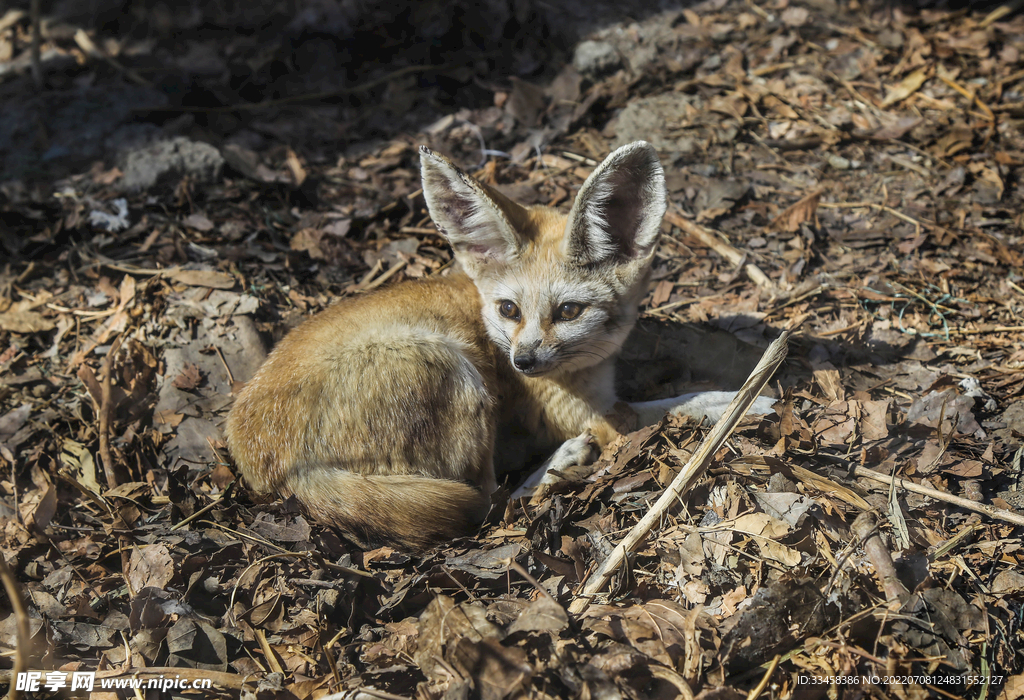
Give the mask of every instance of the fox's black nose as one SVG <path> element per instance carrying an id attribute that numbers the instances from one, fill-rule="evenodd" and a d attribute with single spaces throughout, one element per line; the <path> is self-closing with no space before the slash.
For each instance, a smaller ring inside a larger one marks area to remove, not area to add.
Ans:
<path id="1" fill-rule="evenodd" d="M 536 365 L 536 357 L 532 354 L 521 354 L 514 357 L 513 363 L 516 369 L 523 372 L 528 372 L 534 369 Z"/>

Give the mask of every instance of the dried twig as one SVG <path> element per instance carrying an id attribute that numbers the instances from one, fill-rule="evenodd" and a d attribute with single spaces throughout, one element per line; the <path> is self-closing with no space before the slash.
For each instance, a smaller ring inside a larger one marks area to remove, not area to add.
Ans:
<path id="1" fill-rule="evenodd" d="M 362 686 L 353 690 L 348 690 L 324 696 L 320 700 L 363 700 L 364 696 L 368 696 L 374 698 L 380 698 L 380 700 L 411 700 L 407 697 L 397 695 L 368 686 Z"/>
<path id="2" fill-rule="evenodd" d="M 99 410 L 99 451 L 108 488 L 113 488 L 117 486 L 118 482 L 110 448 L 110 427 L 112 408 L 112 380 L 114 369 L 114 359 L 121 344 L 120 335 L 111 346 L 103 361 L 102 366 L 104 375 L 101 387 L 101 402 Z"/>
<path id="3" fill-rule="evenodd" d="M 855 520 L 852 526 L 852 531 L 861 543 L 875 571 L 890 607 L 896 610 L 910 598 L 910 593 L 899 580 L 895 570 L 889 550 L 881 538 L 876 519 L 872 512 L 862 512 Z"/>
<path id="4" fill-rule="evenodd" d="M 78 29 L 74 37 L 76 43 L 86 56 L 103 61 L 130 80 L 136 84 L 145 87 L 152 87 L 152 83 L 141 76 L 133 70 L 124 66 L 115 59 L 97 46 L 83 29 Z"/>
<path id="5" fill-rule="evenodd" d="M 952 234 L 948 229 L 936 223 L 925 221 L 921 221 L 887 206 L 871 202 L 860 201 L 862 202 L 842 202 L 836 203 L 832 202 L 818 204 L 822 208 L 834 208 L 838 209 L 847 208 L 870 208 L 887 213 L 914 226 L 919 234 L 922 227 L 926 227 L 944 234 Z"/>
<path id="6" fill-rule="evenodd" d="M 999 6 L 991 12 L 978 24 L 979 28 L 984 29 L 1008 15 L 1013 13 L 1018 8 L 1015 8 L 1014 4 L 1008 3 Z"/>
<path id="7" fill-rule="evenodd" d="M 281 661 L 276 651 L 270 645 L 265 632 L 262 628 L 256 628 L 253 631 L 257 641 L 263 653 L 267 664 L 273 673 L 284 673 L 284 669 Z"/>
<path id="8" fill-rule="evenodd" d="M 959 93 L 970 101 L 974 102 L 982 111 L 987 120 L 987 131 L 985 137 L 986 144 L 994 132 L 996 123 L 996 119 L 992 109 L 977 96 L 977 94 L 960 85 L 949 77 L 940 74 L 938 76 L 946 85 Z"/>
<path id="9" fill-rule="evenodd" d="M 922 495 L 985 515 L 992 518 L 1024 527 L 1024 516 L 1008 510 L 973 501 L 904 479 L 883 474 L 867 468 L 856 466 L 847 460 L 831 455 L 819 453 L 818 456 L 842 465 L 855 475 L 874 480 L 889 485 L 894 484 L 908 491 Z"/>
<path id="10" fill-rule="evenodd" d="M 21 589 L 10 568 L 0 555 L 0 579 L 10 602 L 12 611 L 15 617 L 17 636 L 17 642 L 14 654 L 14 666 L 12 672 L 12 678 L 6 700 L 21 700 L 23 692 L 17 689 L 14 679 L 28 668 L 28 653 L 30 638 L 29 619 L 21 593 Z"/>
<path id="11" fill-rule="evenodd" d="M 744 254 L 703 227 L 691 222 L 672 211 L 666 213 L 665 218 L 669 223 L 677 227 L 720 255 L 732 264 L 737 265 L 741 264 L 745 258 Z M 772 289 L 774 286 L 769 277 L 758 267 L 751 263 L 746 263 L 743 268 L 749 278 L 759 286 Z"/>
<path id="12" fill-rule="evenodd" d="M 579 614 L 586 609 L 594 595 L 601 591 L 624 560 L 627 553 L 632 551 L 642 542 L 653 527 L 705 471 L 712 457 L 726 441 L 751 404 L 756 399 L 786 355 L 789 331 L 785 331 L 779 338 L 772 342 L 753 371 L 728 407 L 724 415 L 703 440 L 688 462 L 647 514 L 638 522 L 592 575 L 570 608 L 570 613 Z"/>
<path id="13" fill-rule="evenodd" d="M 229 387 L 234 387 L 235 381 L 233 374 L 220 348 L 215 346 L 214 348 L 218 356 L 227 375 Z"/>
<path id="14" fill-rule="evenodd" d="M 770 663 L 758 685 L 749 692 L 747 696 L 747 700 L 756 700 L 767 687 L 773 674 L 778 666 L 782 655 L 776 654 Z"/>
<path id="15" fill-rule="evenodd" d="M 214 501 L 176 524 L 170 528 L 172 532 L 181 528 L 188 524 L 192 521 L 201 517 L 218 506 L 224 501 L 230 498 L 230 495 L 238 480 L 234 478 Z"/>
<path id="16" fill-rule="evenodd" d="M 399 271 L 405 267 L 408 261 L 403 259 L 389 267 L 389 269 L 369 283 L 365 287 L 368 291 L 381 285 Z"/>
<path id="17" fill-rule="evenodd" d="M 31 72 L 36 88 L 40 91 L 44 86 L 44 77 L 42 72 L 41 57 L 41 4 L 40 0 L 31 0 L 30 7 L 31 29 Z"/>

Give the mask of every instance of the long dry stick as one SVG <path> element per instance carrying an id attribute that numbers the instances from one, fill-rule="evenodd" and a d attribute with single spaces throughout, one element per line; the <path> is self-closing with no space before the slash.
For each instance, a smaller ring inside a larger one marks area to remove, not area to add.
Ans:
<path id="1" fill-rule="evenodd" d="M 756 399 L 778 367 L 786 356 L 789 331 L 784 331 L 781 336 L 770 344 L 760 361 L 732 401 L 719 421 L 703 440 L 687 463 L 647 514 L 639 521 L 592 575 L 582 591 L 570 607 L 570 613 L 579 614 L 585 610 L 593 597 L 603 589 L 624 560 L 627 553 L 632 551 L 643 541 L 654 526 L 704 472 L 712 457 L 726 441 L 751 404 Z"/>
<path id="2" fill-rule="evenodd" d="M 104 374 L 101 387 L 101 402 L 99 412 L 99 450 L 108 489 L 115 488 L 118 484 L 116 472 L 110 448 L 110 428 L 112 408 L 112 382 L 115 356 L 120 347 L 122 338 L 119 336 L 111 346 L 102 364 Z"/>
<path id="3" fill-rule="evenodd" d="M 986 515 L 992 518 L 1024 527 L 1024 516 L 1011 511 L 986 504 L 973 501 L 904 479 L 883 474 L 867 468 L 853 465 L 848 461 L 831 455 L 820 454 L 817 456 L 842 465 L 850 470 L 854 475 L 874 480 L 889 485 L 895 485 L 908 491 L 922 495 L 969 510 Z"/>
<path id="4" fill-rule="evenodd" d="M 767 687 L 775 670 L 778 666 L 781 659 L 781 654 L 776 654 L 770 663 L 758 685 L 748 693 L 747 700 L 755 700 Z"/>
<path id="5" fill-rule="evenodd" d="M 851 529 L 860 542 L 874 568 L 877 577 L 891 609 L 897 609 L 905 603 L 910 597 L 910 593 L 898 578 L 889 549 L 883 541 L 874 514 L 870 512 L 862 512 L 855 520 Z"/>
<path id="6" fill-rule="evenodd" d="M 31 73 L 37 90 L 42 90 L 45 86 L 41 62 L 41 4 L 40 0 L 31 0 L 30 5 L 31 31 L 31 49 L 30 57 Z"/>
<path id="7" fill-rule="evenodd" d="M 14 655 L 14 662 L 6 700 L 21 700 L 23 692 L 17 689 L 15 681 L 19 674 L 28 670 L 28 659 L 30 640 L 29 618 L 24 603 L 20 587 L 13 573 L 1 555 L 0 558 L 0 577 L 10 602 L 15 619 L 17 635 L 16 640 L 17 644 Z"/>
<path id="8" fill-rule="evenodd" d="M 734 265 L 739 265 L 744 259 L 743 253 L 719 238 L 713 233 L 669 210 L 665 216 L 666 220 L 720 255 Z M 757 266 L 748 262 L 743 268 L 749 278 L 759 286 L 770 289 L 774 286 L 769 277 Z"/>

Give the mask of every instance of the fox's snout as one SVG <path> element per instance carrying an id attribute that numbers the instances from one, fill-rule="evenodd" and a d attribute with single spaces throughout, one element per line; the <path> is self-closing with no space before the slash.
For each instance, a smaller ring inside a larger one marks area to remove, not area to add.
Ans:
<path id="1" fill-rule="evenodd" d="M 528 342 L 513 342 L 508 352 L 508 358 L 514 369 L 518 372 L 525 375 L 539 375 L 559 370 L 563 360 L 560 344 L 555 338 L 534 338 Z"/>
<path id="2" fill-rule="evenodd" d="M 538 369 L 538 355 L 537 351 L 540 345 L 540 339 L 533 343 L 524 346 L 520 345 L 513 350 L 512 357 L 512 364 L 518 371 L 529 374 Z"/>

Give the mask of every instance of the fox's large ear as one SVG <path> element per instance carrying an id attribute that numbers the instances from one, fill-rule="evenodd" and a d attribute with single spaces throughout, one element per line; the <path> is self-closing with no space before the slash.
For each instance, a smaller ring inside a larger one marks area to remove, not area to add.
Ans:
<path id="1" fill-rule="evenodd" d="M 517 257 L 524 242 L 515 229 L 525 220 L 525 209 L 499 193 L 478 183 L 459 169 L 446 158 L 421 145 L 420 150 L 423 193 L 433 221 L 452 246 L 455 256 L 471 276 L 482 267 L 493 264 L 506 264 Z"/>
<path id="2" fill-rule="evenodd" d="M 622 262 L 646 256 L 656 244 L 662 219 L 667 207 L 664 174 L 655 149 L 648 142 L 638 141 L 615 150 L 592 173 L 581 188 L 569 215 L 565 242 L 567 258 L 577 265 L 588 265 L 611 261 Z"/>

